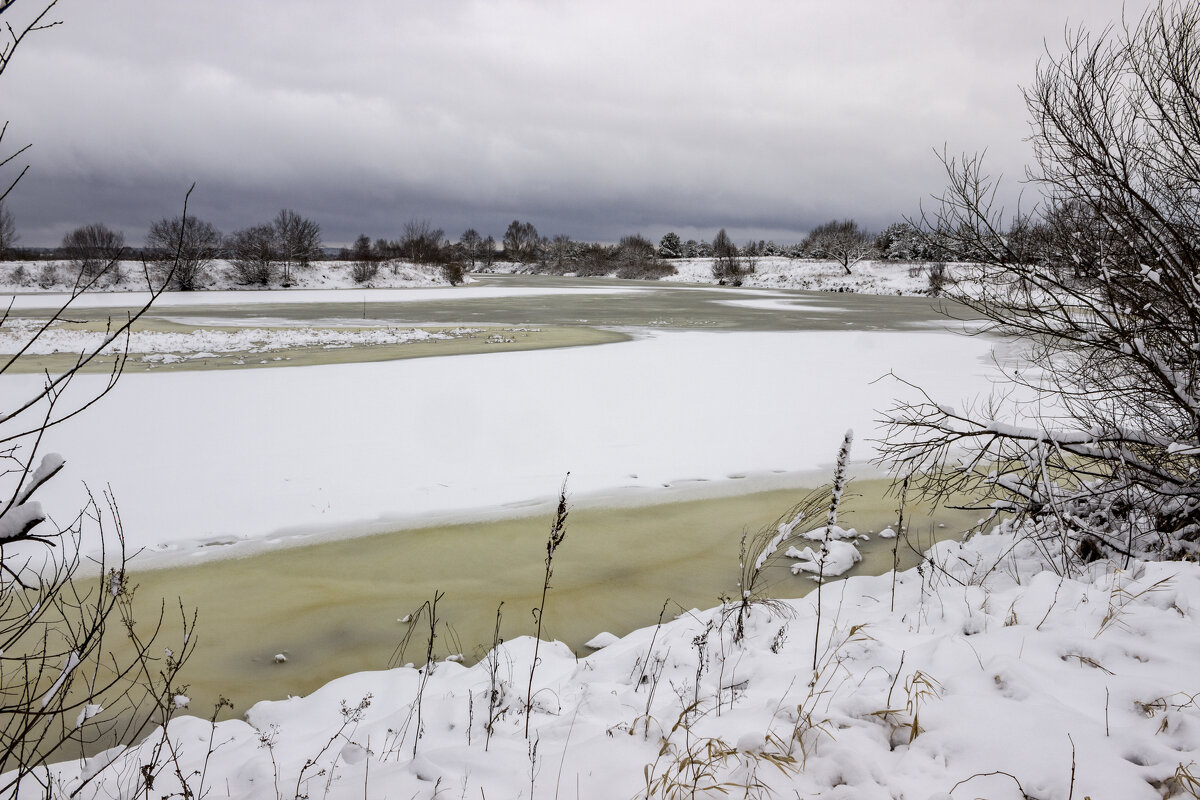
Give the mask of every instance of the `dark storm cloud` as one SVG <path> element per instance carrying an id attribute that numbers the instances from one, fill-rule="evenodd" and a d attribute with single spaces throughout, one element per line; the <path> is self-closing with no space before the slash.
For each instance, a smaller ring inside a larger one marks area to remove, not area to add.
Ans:
<path id="1" fill-rule="evenodd" d="M 874 228 L 916 211 L 918 202 L 943 184 L 933 149 L 988 150 L 992 166 L 1015 180 L 1028 158 L 1025 117 L 1018 86 L 1030 80 L 1044 40 L 1059 42 L 1067 19 L 1097 29 L 1121 14 L 1121 0 L 963 2 L 631 2 L 404 2 L 369 0 L 341 4 L 272 0 L 196 4 L 63 0 L 58 11 L 65 24 L 28 40 L 3 80 L 4 116 L 12 121 L 9 141 L 32 141 L 30 176 L 10 202 L 25 244 L 51 244 L 75 224 L 103 219 L 138 240 L 150 220 L 176 212 L 188 185 L 196 181 L 195 211 L 227 230 L 263 221 L 284 205 L 318 219 L 328 242 L 345 242 L 358 233 L 395 237 L 406 219 L 425 217 L 454 237 L 468 226 L 499 236 L 512 218 L 531 219 L 542 233 L 606 240 L 637 230 L 707 236 L 723 225 L 737 235 L 795 239 L 824 218 L 849 215 Z"/>

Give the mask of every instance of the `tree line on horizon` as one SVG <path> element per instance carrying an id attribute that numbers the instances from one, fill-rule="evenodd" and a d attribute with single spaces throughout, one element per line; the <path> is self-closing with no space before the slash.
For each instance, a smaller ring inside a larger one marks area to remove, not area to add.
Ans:
<path id="1" fill-rule="evenodd" d="M 321 259 L 351 262 L 354 281 L 368 284 L 384 267 L 396 272 L 402 262 L 439 269 L 448 281 L 457 285 L 467 271 L 489 271 L 497 261 L 517 263 L 528 272 L 655 279 L 677 272 L 671 261 L 695 258 L 713 259 L 713 275 L 719 282 L 739 285 L 763 257 L 828 260 L 838 263 L 847 275 L 862 260 L 913 261 L 957 261 L 958 254 L 937 245 L 937 239 L 908 221 L 893 223 L 876 234 L 863 228 L 853 219 L 832 220 L 817 226 L 800 242 L 780 244 L 762 239 L 735 244 L 723 227 L 712 240 L 683 239 L 673 231 L 663 235 L 657 245 L 639 233 L 624 236 L 615 244 L 581 241 L 564 234 L 541 236 L 532 222 L 513 220 L 499 241 L 470 227 L 453 241 L 426 219 L 414 219 L 404 224 L 397 239 L 375 238 L 360 233 L 352 245 L 330 252 L 322 243 L 319 224 L 291 209 L 282 209 L 272 220 L 223 235 L 213 224 L 192 216 L 160 219 L 151 225 L 141 248 L 127 246 L 124 234 L 100 222 L 81 226 L 66 234 L 57 248 L 42 250 L 17 248 L 18 236 L 12 214 L 0 203 L 0 258 L 8 260 L 66 262 L 70 274 L 64 277 L 45 267 L 36 275 L 20 268 L 19 282 L 53 283 L 61 279 L 93 279 L 99 270 L 111 270 L 114 283 L 122 278 L 118 265 L 121 260 L 142 261 L 159 275 L 171 274 L 171 289 L 190 290 L 204 286 L 214 261 L 225 260 L 237 282 L 247 285 L 292 285 L 295 271 Z M 1036 230 L 1014 231 L 1014 236 L 1036 236 Z M 177 246 L 181 263 L 174 265 Z"/>

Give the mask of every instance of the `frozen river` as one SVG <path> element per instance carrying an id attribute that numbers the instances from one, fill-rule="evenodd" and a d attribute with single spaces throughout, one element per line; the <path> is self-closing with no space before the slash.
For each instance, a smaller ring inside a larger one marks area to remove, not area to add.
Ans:
<path id="1" fill-rule="evenodd" d="M 574 508 L 556 568 L 546 632 L 578 649 L 600 629 L 623 633 L 736 590 L 738 538 L 775 518 L 799 499 L 795 488 L 823 483 L 846 428 L 858 434 L 853 455 L 865 473 L 874 421 L 905 387 L 883 376 L 892 370 L 951 402 L 990 389 L 989 341 L 956 335 L 928 300 L 508 277 L 454 290 L 234 293 L 165 296 L 150 325 L 249 327 L 401 325 L 525 325 L 570 332 L 597 327 L 620 333 L 592 346 L 359 362 L 344 348 L 332 352 L 351 363 L 324 363 L 310 352 L 307 366 L 128 372 L 102 402 L 49 434 L 45 449 L 63 452 L 68 468 L 38 494 L 60 522 L 79 508 L 85 486 L 111 489 L 120 507 L 129 547 L 145 550 L 133 561 L 147 618 L 164 595 L 200 609 L 202 645 L 189 664 L 190 695 L 204 707 L 223 694 L 239 703 L 308 692 L 339 674 L 386 665 L 399 634 L 397 619 L 439 591 L 447 593 L 440 611 L 454 635 L 442 645 L 472 655 L 491 635 L 496 606 L 505 602 L 504 638 L 529 632 L 527 610 L 537 602 L 550 506 L 567 471 Z M 882 500 L 883 482 L 852 484 L 849 524 L 876 531 L 893 518 L 895 501 Z M 934 520 L 909 511 L 921 537 L 964 529 L 975 518 L 941 514 Z M 864 543 L 862 571 L 882 571 L 893 563 L 890 542 Z M 781 566 L 779 595 L 801 594 L 813 584 Z M 42 379 L 35 374 L 5 376 L 0 384 L 13 397 Z M 104 385 L 104 375 L 80 375 L 72 391 L 83 398 Z M 103 316 L 118 297 L 96 297 L 74 317 Z M 282 672 L 272 657 L 282 651 L 290 659 Z"/>
<path id="2" fill-rule="evenodd" d="M 85 414 L 51 431 L 42 449 L 63 452 L 69 467 L 41 493 L 49 509 L 77 509 L 83 485 L 110 486 L 120 505 L 130 546 L 148 551 L 143 564 L 215 554 L 243 554 L 264 546 L 460 519 L 509 515 L 551 499 L 568 471 L 572 493 L 581 502 L 665 501 L 672 491 L 734 492 L 780 485 L 781 476 L 805 476 L 830 464 L 846 428 L 857 431 L 856 461 L 871 458 L 874 421 L 905 387 L 884 376 L 891 370 L 953 403 L 990 388 L 989 341 L 950 333 L 930 301 L 920 299 L 504 277 L 453 290 L 366 293 L 288 292 L 220 296 L 237 304 L 216 305 L 205 294 L 169 296 L 156 313 L 182 324 L 339 324 L 365 315 L 406 324 L 490 323 L 619 328 L 630 340 L 596 346 L 272 369 L 126 374 L 113 392 Z M 72 389 L 81 396 L 100 387 L 105 377 L 84 374 Z M 18 393 L 41 377 L 5 376 L 6 392 Z"/>

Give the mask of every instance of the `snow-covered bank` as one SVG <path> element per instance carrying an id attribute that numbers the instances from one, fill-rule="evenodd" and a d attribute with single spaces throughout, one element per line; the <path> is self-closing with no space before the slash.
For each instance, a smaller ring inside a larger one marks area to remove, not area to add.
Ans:
<path id="1" fill-rule="evenodd" d="M 166 556 L 236 554 L 239 548 L 202 546 L 344 530 L 373 532 L 437 513 L 495 509 L 551 496 L 569 470 L 573 494 L 638 493 L 683 481 L 719 481 L 738 474 L 809 471 L 831 462 L 843 430 L 853 426 L 866 440 L 878 412 L 904 387 L 879 377 L 893 369 L 933 393 L 956 401 L 986 390 L 994 369 L 987 359 L 989 341 L 945 333 L 843 332 L 765 333 L 646 331 L 635 341 L 598 347 L 271 370 L 125 375 L 105 401 L 48 432 L 42 449 L 64 452 L 68 471 L 42 491 L 47 508 L 74 509 L 80 505 L 80 481 L 111 486 L 120 505 L 130 546 Z M 6 390 L 19 397 L 41 381 L 36 375 L 5 376 Z M 104 375 L 80 375 L 72 388 L 83 398 L 104 384 Z M 858 461 L 871 457 L 865 440 L 853 453 Z"/>
<path id="2" fill-rule="evenodd" d="M 820 291 L 848 291 L 870 294 L 897 295 L 928 295 L 931 284 L 929 265 L 921 262 L 865 261 L 853 265 L 849 275 L 838 262 L 807 259 L 795 259 L 776 256 L 755 258 L 753 271 L 743 277 L 741 285 L 745 287 L 773 289 L 798 289 Z M 663 263 L 675 268 L 676 273 L 658 279 L 664 282 L 717 284 L 718 280 L 713 276 L 713 258 L 669 259 Z M 493 272 L 507 273 L 531 271 L 527 266 L 502 261 L 491 268 Z M 946 264 L 947 274 L 952 280 L 960 271 L 957 264 Z"/>
<path id="3" fill-rule="evenodd" d="M 929 265 L 921 262 L 865 261 L 853 265 L 849 275 L 837 262 L 772 256 L 755 258 L 754 270 L 742 278 L 742 286 L 751 288 L 841 291 L 890 295 L 925 295 L 930 293 L 931 282 Z M 352 265 L 348 262 L 319 261 L 306 268 L 294 269 L 289 288 L 239 285 L 223 262 L 216 262 L 209 280 L 199 292 L 166 292 L 163 298 L 211 295 L 215 292 L 233 292 L 239 296 L 273 294 L 297 290 L 412 289 L 450 288 L 438 267 L 402 263 L 394 273 L 387 267 L 381 268 L 377 276 L 365 284 L 356 283 L 350 275 Z M 0 294 L 39 294 L 69 291 L 74 283 L 69 266 L 56 262 L 0 262 Z M 717 285 L 711 257 L 666 260 L 677 272 L 659 279 L 665 282 L 679 282 Z M 96 290 L 101 293 L 130 293 L 143 291 L 146 285 L 140 262 L 122 262 L 119 281 L 104 280 Z M 508 262 L 498 262 L 487 269 L 489 273 L 506 274 L 536 271 L 529 266 Z M 946 264 L 946 274 L 951 280 L 962 271 L 958 264 Z M 45 271 L 48 264 L 51 269 L 39 281 L 39 273 Z"/>
<path id="4" fill-rule="evenodd" d="M 527 637 L 508 642 L 469 670 L 440 653 L 429 667 L 354 674 L 334 681 L 308 697 L 257 704 L 240 720 L 211 724 L 198 718 L 178 718 L 167 728 L 174 747 L 160 750 L 155 795 L 180 791 L 180 776 L 197 797 L 207 788 L 233 798 L 310 796 L 331 798 L 540 797 L 563 796 L 618 798 L 700 796 L 813 797 L 853 800 L 1038 799 L 1192 797 L 1200 749 L 1200 678 L 1193 667 L 1200 658 L 1195 612 L 1200 606 L 1200 566 L 1188 563 L 1093 563 L 1081 576 L 1055 577 L 1030 543 L 996 535 L 936 546 L 924 568 L 892 576 L 860 577 L 826 585 L 821 597 L 751 607 L 744 640 L 734 641 L 736 607 L 684 612 L 676 620 L 632 633 L 580 661 L 564 646 L 543 642 L 535 665 L 527 737 L 525 708 L 535 643 Z M 81 775 L 98 777 L 79 797 L 125 796 L 154 757 L 158 734 L 133 751 L 109 753 L 54 768 L 65 795 Z"/>
<path id="5" fill-rule="evenodd" d="M 929 293 L 930 285 L 928 265 L 916 262 L 864 261 L 852 266 L 849 275 L 838 262 L 778 257 L 761 257 L 756 260 L 753 272 L 742 278 L 742 286 L 755 288 L 798 289 L 821 291 L 850 291 L 869 294 L 925 295 Z M 663 281 L 679 281 L 701 283 L 718 283 L 712 273 L 712 259 L 697 258 L 674 260 L 670 262 L 677 270 L 677 274 L 664 277 Z M 955 265 L 947 265 L 953 275 Z"/>
<path id="6" fill-rule="evenodd" d="M 381 266 L 376 276 L 364 284 L 356 282 L 352 277 L 353 262 L 313 261 L 307 267 L 293 267 L 289 273 L 289 287 L 296 289 L 395 288 L 445 287 L 450 285 L 438 266 L 402 263 Z M 67 261 L 0 261 L 0 293 L 71 291 L 78 273 Z M 141 261 L 121 261 L 99 281 L 96 289 L 105 292 L 138 292 L 146 289 L 146 275 Z M 201 291 L 262 291 L 268 287 L 241 285 L 227 261 L 216 260 L 207 268 L 200 286 Z"/>

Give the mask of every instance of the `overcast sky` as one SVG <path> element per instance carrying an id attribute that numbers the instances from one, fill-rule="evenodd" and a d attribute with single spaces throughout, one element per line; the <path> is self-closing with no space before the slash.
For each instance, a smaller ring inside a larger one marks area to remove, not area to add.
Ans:
<path id="1" fill-rule="evenodd" d="M 197 183 L 191 209 L 226 232 L 266 221 L 284 206 L 318 221 L 327 244 L 343 244 L 359 233 L 395 238 L 407 219 L 427 219 L 455 239 L 467 226 L 500 238 L 512 218 L 532 221 L 540 233 L 611 242 L 628 233 L 708 238 L 723 226 L 740 242 L 750 237 L 794 241 L 823 220 L 850 216 L 874 230 L 911 213 L 945 182 L 933 150 L 988 151 L 988 160 L 1015 192 L 1029 155 L 1021 86 L 1029 83 L 1045 44 L 1058 51 L 1067 22 L 1098 30 L 1121 15 L 1122 0 L 738 0 L 492 0 L 352 0 L 335 4 L 305 0 L 210 0 L 206 2 L 60 0 L 55 15 L 65 24 L 28 38 L 0 82 L 0 116 L 11 121 L 3 145 L 31 142 L 30 172 L 8 202 L 24 246 L 52 245 L 76 225 L 102 220 L 139 244 L 150 221 L 178 213 L 188 185 Z M 20 0 L 2 19 L 15 23 L 40 7 L 39 0 Z M 1127 0 L 1126 14 L 1138 15 L 1146 2 Z"/>

